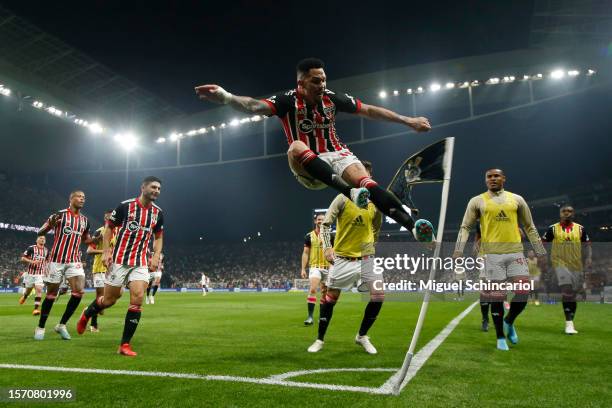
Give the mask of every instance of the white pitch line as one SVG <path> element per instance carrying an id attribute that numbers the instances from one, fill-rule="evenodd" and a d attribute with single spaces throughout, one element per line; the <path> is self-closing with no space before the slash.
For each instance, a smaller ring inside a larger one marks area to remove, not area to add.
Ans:
<path id="1" fill-rule="evenodd" d="M 474 302 L 456 317 L 437 335 L 414 355 L 406 376 L 400 387 L 400 393 L 406 386 L 411 379 L 415 377 L 417 373 L 436 350 L 453 331 L 465 316 L 467 316 L 479 302 Z M 382 394 L 387 394 L 392 392 L 393 386 L 397 380 L 396 379 L 399 374 L 399 370 L 379 388 Z"/>
<path id="2" fill-rule="evenodd" d="M 304 370 L 288 372 L 263 378 L 217 375 L 205 375 L 185 373 L 142 371 L 98 369 L 49 366 L 10 364 L 0 364 L 0 368 L 42 371 L 67 372 L 91 374 L 123 375 L 150 377 L 161 377 L 185 379 L 193 379 L 211 381 L 218 381 L 237 382 L 303 388 L 309 388 L 339 391 L 359 392 L 363 393 L 385 395 L 391 395 L 393 382 L 399 371 L 395 374 L 380 387 L 368 387 L 287 381 L 286 379 L 298 376 L 326 372 L 361 372 L 370 371 L 381 372 L 396 371 L 396 369 L 388 368 L 347 368 Z M 479 302 L 475 302 L 456 317 L 433 339 L 428 343 L 415 355 L 405 380 L 402 384 L 400 391 L 407 385 L 437 348 L 450 334 L 460 322 Z"/>
<path id="3" fill-rule="evenodd" d="M 153 377 L 164 377 L 186 379 L 195 379 L 211 381 L 217 381 L 238 382 L 260 384 L 285 386 L 290 387 L 323 389 L 328 390 L 359 392 L 373 394 L 385 394 L 379 388 L 328 384 L 311 383 L 279 380 L 270 378 L 260 378 L 217 375 L 202 375 L 186 373 L 159 372 L 121 370 L 95 369 L 66 367 L 44 366 L 29 365 L 9 364 L 0 364 L 0 368 L 11 369 L 18 369 L 44 371 L 67 372 L 93 374 L 122 375 Z"/>
<path id="4" fill-rule="evenodd" d="M 285 380 L 289 378 L 307 375 L 323 373 L 332 372 L 395 372 L 399 369 L 395 368 L 326 368 L 321 369 L 303 370 L 289 372 L 276 375 L 269 376 L 268 379 L 277 380 Z"/>

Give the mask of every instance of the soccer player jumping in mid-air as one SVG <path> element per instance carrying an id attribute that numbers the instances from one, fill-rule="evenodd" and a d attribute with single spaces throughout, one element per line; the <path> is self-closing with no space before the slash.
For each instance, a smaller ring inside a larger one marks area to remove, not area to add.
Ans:
<path id="1" fill-rule="evenodd" d="M 293 90 L 261 100 L 245 96 L 234 95 L 217 85 L 209 84 L 196 87 L 195 91 L 201 99 L 222 104 L 228 104 L 235 109 L 245 112 L 269 116 L 275 115 L 280 118 L 289 146 L 288 154 L 289 166 L 299 182 L 309 189 L 321 189 L 327 186 L 331 186 L 349 198 L 360 208 L 367 208 L 368 198 L 384 213 L 409 230 L 413 230 L 414 222 L 408 210 L 404 209 L 401 202 L 390 192 L 381 187 L 367 173 L 364 167 L 355 155 L 340 141 L 335 128 L 335 119 L 338 112 L 357 114 L 365 118 L 393 122 L 407 126 L 419 132 L 429 131 L 431 127 L 428 120 L 423 117 L 407 117 L 384 108 L 366 104 L 347 94 L 336 93 L 326 88 L 327 79 L 323 62 L 315 58 L 306 58 L 297 64 L 297 88 Z M 429 228 L 428 223 L 423 223 L 423 228 Z M 432 236 L 430 231 L 426 238 Z"/>

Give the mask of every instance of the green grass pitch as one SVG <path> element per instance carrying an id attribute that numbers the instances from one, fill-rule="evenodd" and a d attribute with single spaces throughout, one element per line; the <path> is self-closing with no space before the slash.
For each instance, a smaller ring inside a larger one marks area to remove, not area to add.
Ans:
<path id="1" fill-rule="evenodd" d="M 575 336 L 565 336 L 561 305 L 529 306 L 516 322 L 521 342 L 506 353 L 495 350 L 495 334 L 480 332 L 480 314 L 478 306 L 467 316 L 436 351 L 399 396 L 249 383 L 86 373 L 53 372 L 0 368 L 0 388 L 71 388 L 76 390 L 76 400 L 59 406 L 100 407 L 161 407 L 192 406 L 232 407 L 308 406 L 323 404 L 341 407 L 379 406 L 416 407 L 468 406 L 521 407 L 596 407 L 612 405 L 610 382 L 612 367 L 612 309 L 610 305 L 579 303 L 575 327 L 580 333 Z M 316 326 L 303 327 L 306 310 L 305 294 L 283 293 L 211 293 L 206 298 L 196 293 L 158 293 L 155 305 L 145 305 L 141 321 L 132 344 L 139 357 L 127 358 L 116 354 L 127 304 L 127 296 L 100 318 L 101 333 L 76 334 L 75 325 L 80 309 L 68 324 L 73 340 L 64 342 L 53 330 L 65 307 L 67 297 L 60 298 L 49 317 L 45 341 L 37 342 L 31 339 L 38 319 L 31 315 L 32 298 L 23 306 L 17 305 L 18 295 L 0 294 L 0 364 L 20 364 L 65 367 L 166 372 L 263 378 L 292 371 L 328 368 L 398 368 L 401 364 L 416 322 L 420 302 L 386 302 L 369 335 L 380 352 L 370 357 L 353 341 L 359 325 L 365 304 L 359 295 L 343 294 L 335 310 L 323 351 L 313 355 L 305 351 L 316 337 Z M 294 377 L 293 381 L 379 388 L 393 372 L 331 372 Z M 472 302 L 431 302 L 418 348 L 426 344 Z M 49 402 L 39 403 L 0 403 L 6 406 L 49 406 Z M 88 292 L 82 305 L 88 304 L 94 296 Z"/>

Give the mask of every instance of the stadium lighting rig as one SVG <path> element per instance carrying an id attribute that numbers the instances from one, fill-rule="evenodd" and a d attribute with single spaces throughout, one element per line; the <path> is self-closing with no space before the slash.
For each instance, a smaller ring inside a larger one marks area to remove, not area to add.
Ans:
<path id="1" fill-rule="evenodd" d="M 130 132 L 123 133 L 117 133 L 113 138 L 121 148 L 127 152 L 134 150 L 138 145 L 138 139 L 135 135 Z"/>
<path id="2" fill-rule="evenodd" d="M 549 72 L 546 76 L 542 73 L 524 74 L 519 76 L 507 75 L 499 77 L 492 77 L 485 80 L 476 80 L 457 82 L 449 81 L 445 83 L 433 82 L 427 88 L 420 86 L 406 89 L 406 95 L 422 94 L 428 92 L 435 93 L 445 90 L 473 88 L 484 84 L 491 86 L 510 83 L 517 81 L 535 81 L 547 78 L 554 80 L 561 80 L 565 78 L 575 78 L 581 75 L 590 76 L 596 75 L 597 70 L 590 68 L 583 71 L 574 68 L 569 70 L 558 68 Z M 172 132 L 169 136 L 159 137 L 154 141 L 158 144 L 170 142 L 176 142 L 185 137 L 192 137 L 213 132 L 230 127 L 236 128 L 245 124 L 257 122 L 267 119 L 266 116 L 254 115 L 249 117 L 233 118 L 227 123 L 223 123 L 191 129 L 185 132 Z M 72 121 L 77 125 L 88 129 L 92 134 L 101 135 L 114 133 L 111 129 L 104 127 L 101 123 L 88 121 L 70 112 L 49 104 L 39 99 L 35 99 L 30 105 L 34 108 L 46 112 L 56 117 Z M 136 147 L 138 139 L 134 137 L 122 138 L 117 138 L 115 134 L 115 139 L 120 146 L 128 151 Z M 399 98 L 403 93 L 396 89 L 389 91 L 383 89 L 378 92 L 379 99 L 386 99 L 391 95 Z M 13 92 L 3 84 L 0 84 L 0 94 L 8 98 Z M 25 95 L 24 100 L 33 98 Z"/>
<path id="3" fill-rule="evenodd" d="M 456 82 L 448 81 L 443 86 L 437 82 L 433 82 L 427 88 L 428 92 L 434 93 L 443 90 L 449 90 L 457 88 L 462 89 L 480 86 L 481 84 L 492 85 L 512 83 L 518 79 L 524 81 L 532 81 L 544 79 L 545 75 L 541 73 L 537 73 L 532 75 L 525 74 L 520 76 L 508 75 L 491 77 L 483 81 L 479 80 Z M 548 77 L 555 80 L 562 79 L 566 77 L 578 77 L 582 72 L 577 69 L 566 70 L 558 68 L 549 72 Z M 406 95 L 422 94 L 426 92 L 426 88 L 422 86 L 414 88 L 406 88 Z M 387 99 L 389 93 L 383 89 L 378 92 L 379 99 Z M 588 69 L 584 75 L 591 76 L 597 72 L 593 69 Z M 395 97 L 401 94 L 395 90 L 392 93 Z"/>

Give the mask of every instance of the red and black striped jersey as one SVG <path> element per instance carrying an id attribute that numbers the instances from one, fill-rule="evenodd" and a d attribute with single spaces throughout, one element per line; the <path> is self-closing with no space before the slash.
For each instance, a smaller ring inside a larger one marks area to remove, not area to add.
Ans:
<path id="1" fill-rule="evenodd" d="M 54 240 L 53 245 L 48 257 L 48 262 L 65 263 L 70 263 L 81 262 L 81 258 L 79 249 L 83 236 L 88 236 L 90 226 L 87 217 L 80 213 L 75 214 L 68 208 L 57 212 L 56 214 L 52 214 L 42 227 L 44 228 L 48 226 L 52 217 L 57 214 L 61 215 L 54 228 Z"/>
<path id="2" fill-rule="evenodd" d="M 37 245 L 31 245 L 24 252 L 22 256 L 34 261 L 42 261 L 37 264 L 27 264 L 27 273 L 31 275 L 45 275 L 47 268 L 47 264 L 46 259 L 49 253 L 48 249 L 44 245 L 42 248 Z"/>
<path id="3" fill-rule="evenodd" d="M 263 100 L 272 108 L 273 114 L 280 118 L 289 145 L 295 141 L 302 141 L 317 154 L 342 150 L 346 149 L 346 145 L 340 142 L 335 127 L 336 112 L 358 113 L 361 108 L 361 101 L 347 94 L 339 94 L 326 89 L 321 101 L 315 106 L 308 106 L 303 98 L 297 90 L 292 90 L 283 94 L 276 95 Z"/>
<path id="4" fill-rule="evenodd" d="M 147 251 L 151 237 L 154 233 L 157 238 L 163 233 L 163 214 L 161 208 L 153 203 L 148 207 L 145 208 L 141 203 L 137 197 L 123 202 L 114 210 L 107 222 L 107 226 L 114 227 L 118 227 L 117 238 L 113 253 L 113 263 L 131 266 L 148 266 Z"/>

